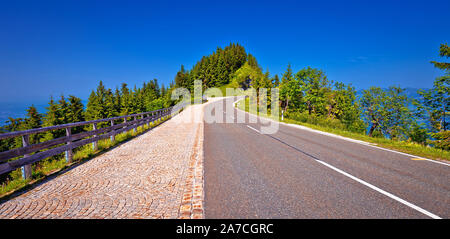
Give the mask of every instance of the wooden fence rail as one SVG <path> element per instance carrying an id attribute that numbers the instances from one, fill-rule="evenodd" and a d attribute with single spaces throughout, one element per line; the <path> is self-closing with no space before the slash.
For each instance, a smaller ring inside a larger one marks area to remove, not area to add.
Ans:
<path id="1" fill-rule="evenodd" d="M 28 130 L 5 133 L 0 135 L 0 140 L 15 137 L 22 137 L 23 144 L 21 148 L 17 148 L 2 152 L 0 152 L 0 175 L 6 173 L 10 172 L 22 166 L 22 174 L 25 179 L 31 178 L 32 173 L 31 168 L 31 164 L 52 156 L 65 152 L 65 156 L 68 163 L 72 162 L 73 154 L 72 149 L 91 143 L 94 150 L 98 149 L 97 141 L 109 138 L 114 142 L 115 135 L 132 130 L 136 131 L 137 127 L 147 124 L 147 127 L 152 122 L 172 114 L 178 113 L 179 110 L 172 112 L 172 107 L 163 109 L 142 113 L 103 119 L 72 123 Z M 29 139 L 29 135 L 41 133 L 55 130 L 65 130 L 66 136 L 34 144 L 30 144 Z M 79 126 L 85 126 L 92 125 L 92 130 L 78 133 L 72 135 L 72 128 Z M 107 122 L 110 126 L 99 128 L 97 124 Z M 121 124 L 114 123 L 120 120 L 124 121 Z M 22 157 L 14 160 L 10 160 L 18 157 Z M 50 147 L 57 146 L 53 148 Z"/>

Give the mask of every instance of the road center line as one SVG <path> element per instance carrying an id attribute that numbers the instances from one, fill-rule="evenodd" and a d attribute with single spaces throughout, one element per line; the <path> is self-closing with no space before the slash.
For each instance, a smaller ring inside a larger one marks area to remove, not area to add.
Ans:
<path id="1" fill-rule="evenodd" d="M 436 160 L 420 157 L 398 151 L 392 150 L 385 148 L 373 145 L 370 143 L 364 141 L 358 140 L 353 139 L 338 135 L 322 131 L 316 130 L 300 125 L 293 124 L 275 121 L 279 123 L 286 126 L 317 133 L 318 134 L 325 135 L 331 137 L 337 138 L 351 142 L 357 143 L 358 144 L 367 146 L 390 152 L 399 154 L 410 157 L 417 158 L 421 158 L 422 160 L 447 166 L 450 166 L 450 164 Z M 236 109 L 246 113 L 247 114 L 251 116 L 254 115 L 249 113 L 238 108 L 237 107 L 237 103 L 243 99 L 239 99 L 233 103 L 235 108 Z M 273 121 L 275 120 L 272 119 L 267 119 Z M 262 116 L 258 116 L 256 117 L 260 117 Z"/>
<path id="2" fill-rule="evenodd" d="M 442 219 L 442 218 L 426 210 L 407 201 L 388 192 L 369 183 L 350 174 L 331 165 L 325 162 L 324 162 L 316 157 L 300 150 L 293 146 L 288 144 L 281 140 L 270 135 L 265 135 L 272 138 L 298 151 L 312 158 L 319 163 L 343 175 L 376 191 L 409 207 L 417 211 L 434 219 Z M 248 125 L 247 126 L 247 127 L 261 134 L 260 131 Z M 400 152 L 392 151 L 398 153 Z"/>
<path id="3" fill-rule="evenodd" d="M 366 182 L 335 167 L 331 165 L 320 160 L 315 160 L 318 162 L 337 172 L 342 174 L 374 190 L 391 198 L 405 205 L 422 213 L 434 219 L 443 219 L 438 216 L 419 207 L 400 198 L 375 186 Z"/>
<path id="4" fill-rule="evenodd" d="M 438 216 L 421 208 L 398 197 L 375 186 L 356 177 L 327 163 L 324 162 L 318 158 L 293 146 L 277 138 L 270 135 L 265 135 L 280 142 L 296 150 L 297 151 L 302 153 L 314 159 L 314 160 L 331 169 L 364 185 L 370 188 L 403 204 L 428 216 L 434 219 L 443 219 Z M 252 129 L 257 131 L 257 130 L 247 125 L 247 127 L 252 128 Z"/>

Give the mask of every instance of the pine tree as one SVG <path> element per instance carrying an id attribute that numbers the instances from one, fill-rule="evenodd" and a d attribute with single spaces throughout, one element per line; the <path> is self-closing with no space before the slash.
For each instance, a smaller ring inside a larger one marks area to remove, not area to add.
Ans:
<path id="1" fill-rule="evenodd" d="M 114 110 L 117 114 L 117 116 L 119 116 L 121 111 L 121 103 L 122 99 L 120 91 L 116 86 L 116 89 L 114 95 Z"/>
<path id="2" fill-rule="evenodd" d="M 417 116 L 429 121 L 432 129 L 430 133 L 431 139 L 427 142 L 435 147 L 447 150 L 450 148 L 450 133 L 449 129 L 450 121 L 448 117 L 450 114 L 450 62 L 440 62 L 432 61 L 435 67 L 445 71 L 444 75 L 435 79 L 432 90 L 418 90 L 421 98 L 413 103 L 417 106 L 416 113 Z M 450 57 L 450 47 L 446 44 L 441 44 L 439 56 L 447 58 Z"/>
<path id="3" fill-rule="evenodd" d="M 280 83 L 280 81 L 278 76 L 277 74 L 272 78 L 271 82 L 272 81 L 273 88 L 274 87 L 279 87 Z"/>
<path id="4" fill-rule="evenodd" d="M 27 110 L 27 118 L 26 118 L 24 123 L 23 124 L 25 125 L 24 129 L 31 129 L 38 128 L 42 127 L 42 115 L 38 113 L 37 109 L 32 104 Z M 42 137 L 42 135 L 40 134 L 32 134 L 29 139 L 31 144 L 34 144 L 39 142 Z"/>
<path id="5" fill-rule="evenodd" d="M 67 113 L 67 118 L 69 123 L 72 123 L 85 121 L 84 114 L 84 106 L 82 103 L 81 99 L 72 95 L 70 95 L 68 101 L 69 103 Z M 79 126 L 80 127 L 74 127 L 72 130 L 72 134 L 75 134 L 83 131 L 83 127 Z"/>
<path id="6" fill-rule="evenodd" d="M 52 96 L 48 104 L 50 105 L 46 108 L 47 112 L 44 118 L 43 122 L 43 126 L 45 127 L 57 125 L 62 124 L 61 120 L 60 111 L 61 113 L 60 106 L 60 105 L 54 102 L 53 98 Z M 58 130 L 56 131 L 47 131 L 45 135 L 44 140 L 49 140 L 64 136 L 65 132 L 60 131 L 62 130 Z"/>
<path id="7" fill-rule="evenodd" d="M 59 105 L 58 110 L 59 124 L 64 124 L 71 123 L 71 122 L 68 116 L 69 114 L 69 106 L 64 96 L 65 95 L 61 95 L 60 99 L 58 102 Z"/>
<path id="8" fill-rule="evenodd" d="M 300 86 L 298 82 L 295 82 L 292 70 L 290 64 L 288 64 L 286 71 L 283 75 L 282 78 L 279 88 L 281 106 L 285 112 L 286 111 L 290 108 L 290 104 L 295 108 L 296 99 L 298 99 L 301 94 L 301 90 Z"/>
<path id="9" fill-rule="evenodd" d="M 122 83 L 121 90 L 122 97 L 121 100 L 121 108 L 120 115 L 127 115 L 131 114 L 132 110 L 131 101 L 132 100 L 131 97 L 130 92 L 128 88 L 126 83 Z"/>
<path id="10" fill-rule="evenodd" d="M 110 89 L 108 89 L 105 94 L 104 99 L 104 117 L 107 118 L 111 118 L 117 116 L 118 116 L 118 111 L 117 113 L 116 108 L 114 102 L 114 96 Z"/>
<path id="11" fill-rule="evenodd" d="M 85 119 L 89 121 L 91 120 L 95 120 L 100 118 L 99 112 L 100 110 L 100 103 L 98 99 L 97 94 L 93 91 L 92 91 L 88 99 L 87 106 L 85 113 Z"/>
<path id="12" fill-rule="evenodd" d="M 253 55 L 249 54 L 248 55 L 247 61 L 251 67 L 258 68 L 261 72 L 262 70 L 258 63 L 256 59 Z"/>

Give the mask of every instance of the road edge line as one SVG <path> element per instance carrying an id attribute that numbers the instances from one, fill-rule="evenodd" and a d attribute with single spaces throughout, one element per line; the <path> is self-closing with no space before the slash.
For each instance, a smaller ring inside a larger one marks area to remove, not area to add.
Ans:
<path id="1" fill-rule="evenodd" d="M 316 161 L 329 168 L 339 173 L 372 189 L 401 203 L 434 219 L 442 219 L 442 218 L 430 212 L 411 203 L 386 191 L 362 180 L 348 173 L 329 164 L 320 160 L 315 159 L 317 160 Z"/>
<path id="2" fill-rule="evenodd" d="M 236 104 L 243 99 L 240 99 L 234 102 L 233 101 L 234 108 L 248 114 L 258 117 L 264 118 L 271 121 L 288 126 L 296 128 L 301 129 L 320 134 L 331 137 L 337 138 L 351 142 L 356 143 L 383 150 L 399 154 L 410 157 L 423 159 L 423 160 L 443 165 L 448 166 L 450 166 L 450 164 L 436 160 L 426 158 L 398 151 L 377 146 L 373 145 L 373 143 L 371 143 L 342 136 L 331 133 L 313 129 L 310 128 L 302 125 L 292 124 L 276 121 L 272 119 L 250 113 L 237 108 Z"/>

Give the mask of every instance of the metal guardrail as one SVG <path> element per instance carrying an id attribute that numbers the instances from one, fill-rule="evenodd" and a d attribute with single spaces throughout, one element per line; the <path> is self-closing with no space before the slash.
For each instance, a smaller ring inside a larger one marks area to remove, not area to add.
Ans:
<path id="1" fill-rule="evenodd" d="M 23 146 L 22 147 L 0 152 L 0 174 L 8 173 L 20 167 L 23 167 L 23 177 L 27 179 L 31 177 L 32 173 L 31 168 L 31 164 L 52 156 L 65 152 L 67 162 L 72 162 L 73 156 L 73 149 L 87 144 L 92 142 L 94 150 L 98 150 L 97 141 L 110 137 L 111 141 L 115 141 L 115 135 L 132 129 L 136 131 L 137 127 L 147 124 L 148 127 L 150 123 L 169 115 L 173 107 L 136 114 L 96 120 L 79 122 L 27 130 L 10 132 L 8 133 L 0 134 L 0 140 L 15 137 L 22 137 Z M 34 144 L 30 145 L 29 136 L 34 134 L 63 129 L 66 131 L 66 136 Z M 71 129 L 78 126 L 84 126 L 86 125 L 92 125 L 92 130 L 74 134 L 72 134 Z M 109 122 L 110 126 L 97 129 L 97 123 Z M 124 120 L 119 124 L 114 123 L 119 120 Z M 21 158 L 13 160 L 10 159 L 21 157 Z M 176 114 L 180 111 L 176 109 Z M 133 120 L 128 121 L 129 117 Z M 53 148 L 50 147 L 57 146 Z"/>

